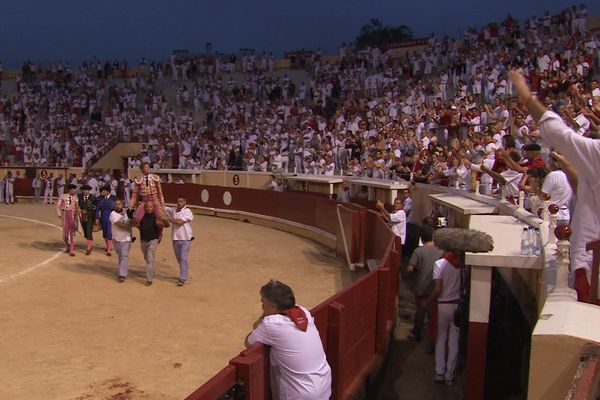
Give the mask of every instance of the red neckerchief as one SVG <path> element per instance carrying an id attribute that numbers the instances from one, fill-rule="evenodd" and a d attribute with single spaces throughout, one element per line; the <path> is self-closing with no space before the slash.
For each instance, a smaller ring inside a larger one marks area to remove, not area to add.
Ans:
<path id="1" fill-rule="evenodd" d="M 308 325 L 308 320 L 305 313 L 298 305 L 289 309 L 284 310 L 279 314 L 289 317 L 300 330 L 306 332 Z"/>
<path id="2" fill-rule="evenodd" d="M 460 269 L 462 263 L 462 259 L 461 255 L 458 254 L 453 252 L 446 252 L 443 257 L 446 260 L 456 269 Z"/>

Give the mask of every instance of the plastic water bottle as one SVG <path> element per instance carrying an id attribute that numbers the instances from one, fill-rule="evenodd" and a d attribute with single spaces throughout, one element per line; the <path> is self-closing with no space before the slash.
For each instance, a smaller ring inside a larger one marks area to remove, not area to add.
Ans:
<path id="1" fill-rule="evenodd" d="M 530 226 L 529 228 L 528 226 L 529 238 L 530 254 L 533 254 L 534 252 L 535 238 L 535 233 L 534 228 Z"/>
<path id="2" fill-rule="evenodd" d="M 533 243 L 533 254 L 536 255 L 541 255 L 541 239 L 540 232 L 538 228 L 536 228 L 535 231 L 535 239 Z"/>
<path id="3" fill-rule="evenodd" d="M 530 249 L 531 251 L 530 242 L 530 238 L 529 231 L 527 227 L 524 227 L 521 235 L 520 254 L 523 255 L 530 255 Z"/>

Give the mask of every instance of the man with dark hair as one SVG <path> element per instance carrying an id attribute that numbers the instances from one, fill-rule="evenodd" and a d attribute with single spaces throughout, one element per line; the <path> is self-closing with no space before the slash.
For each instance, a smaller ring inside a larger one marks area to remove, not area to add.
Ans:
<path id="1" fill-rule="evenodd" d="M 130 250 L 131 244 L 135 238 L 132 237 L 131 229 L 135 224 L 135 220 L 129 218 L 125 212 L 122 200 L 118 199 L 115 202 L 115 208 L 110 215 L 110 221 L 112 225 L 113 242 L 116 253 L 117 253 L 119 266 L 118 271 L 118 282 L 124 282 L 128 275 L 128 255 Z"/>
<path id="2" fill-rule="evenodd" d="M 110 220 L 110 215 L 115 208 L 116 197 L 110 194 L 111 190 L 109 186 L 105 186 L 101 188 L 101 196 L 97 199 L 96 206 L 97 220 L 102 226 L 103 237 L 105 240 L 105 252 L 107 256 L 111 256 L 113 247 L 112 238 L 112 226 Z"/>
<path id="3" fill-rule="evenodd" d="M 143 255 L 146 262 L 146 286 L 151 286 L 153 282 L 155 265 L 154 264 L 156 251 L 159 241 L 160 230 L 163 225 L 162 220 L 157 218 L 154 212 L 154 203 L 147 201 L 144 205 L 145 214 L 144 214 L 139 223 L 140 237 L 141 238 L 140 242 Z"/>
<path id="4" fill-rule="evenodd" d="M 430 296 L 424 303 L 424 307 L 428 307 L 435 302 L 434 308 L 437 306 L 435 360 L 435 370 L 436 374 L 434 380 L 438 382 L 445 382 L 449 386 L 453 385 L 459 348 L 460 331 L 454 322 L 454 314 L 457 308 L 460 295 L 460 285 L 462 260 L 458 253 L 447 252 L 433 264 L 433 276 L 434 286 Z"/>
<path id="5" fill-rule="evenodd" d="M 193 213 L 186 205 L 186 199 L 182 196 L 178 196 L 177 201 L 177 207 L 173 208 L 169 207 L 165 208 L 165 220 L 173 224 L 172 229 L 172 240 L 174 252 L 180 268 L 180 272 L 177 286 L 183 286 L 187 280 L 189 275 L 188 268 L 188 258 L 191 246 L 191 241 L 194 239 L 191 224 L 193 220 Z"/>
<path id="6" fill-rule="evenodd" d="M 245 343 L 247 347 L 259 342 L 272 347 L 270 353 L 272 398 L 280 400 L 328 400 L 331 395 L 331 370 L 327 362 L 322 343 L 313 318 L 307 309 L 296 304 L 295 297 L 290 287 L 276 280 L 272 280 L 260 289 L 263 313 L 254 324 L 254 329 L 247 337 Z"/>
<path id="7" fill-rule="evenodd" d="M 385 208 L 383 202 L 377 201 L 376 206 L 382 216 L 386 222 L 390 224 L 392 230 L 397 237 L 401 238 L 402 245 L 404 245 L 406 241 L 406 226 L 407 220 L 406 213 L 404 210 L 404 201 L 398 196 L 394 201 L 394 211 L 390 213 Z"/>
<path id="8" fill-rule="evenodd" d="M 431 294 L 433 287 L 433 264 L 443 256 L 443 251 L 434 246 L 433 239 L 433 227 L 425 225 L 430 221 L 424 220 L 420 232 L 421 239 L 423 246 L 417 248 L 413 252 L 407 268 L 407 272 L 416 274 L 415 279 L 414 292 L 416 309 L 414 319 L 414 326 L 412 332 L 413 337 L 417 341 L 422 340 L 423 329 L 425 314 L 431 323 L 432 312 L 431 307 L 424 307 L 425 302 Z M 431 343 L 433 346 L 433 337 Z"/>
<path id="9" fill-rule="evenodd" d="M 93 243 L 93 229 L 96 212 L 96 198 L 90 194 L 91 187 L 85 183 L 79 188 L 83 191 L 78 195 L 78 199 L 80 211 L 80 219 L 84 236 L 86 239 L 86 255 L 91 254 Z"/>
<path id="10" fill-rule="evenodd" d="M 522 179 L 523 175 L 522 173 L 510 168 L 506 169 L 500 173 L 490 169 L 482 165 L 481 170 L 495 179 L 499 184 L 503 186 L 503 194 L 509 202 L 515 204 L 519 194 L 519 185 Z M 518 152 L 513 150 L 509 153 L 503 152 L 500 153 L 503 159 L 509 157 L 515 164 L 519 162 L 521 158 Z"/>

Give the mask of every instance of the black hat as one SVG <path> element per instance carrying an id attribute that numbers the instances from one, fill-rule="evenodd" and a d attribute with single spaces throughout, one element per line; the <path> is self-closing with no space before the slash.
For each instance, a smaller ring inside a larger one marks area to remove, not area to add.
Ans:
<path id="1" fill-rule="evenodd" d="M 106 191 L 110 192 L 111 190 L 112 189 L 108 186 L 103 186 L 100 190 L 100 192 L 105 191 Z"/>
<path id="2" fill-rule="evenodd" d="M 92 187 L 86 184 L 85 184 L 81 186 L 80 185 L 80 190 L 91 190 L 92 188 Z"/>
<path id="3" fill-rule="evenodd" d="M 76 189 L 77 187 L 77 186 L 73 184 L 69 184 L 66 186 L 67 190 Z"/>
<path id="4" fill-rule="evenodd" d="M 524 146 L 523 145 L 523 150 L 528 151 L 541 151 L 541 147 L 539 144 L 533 143 L 532 144 L 528 144 Z"/>

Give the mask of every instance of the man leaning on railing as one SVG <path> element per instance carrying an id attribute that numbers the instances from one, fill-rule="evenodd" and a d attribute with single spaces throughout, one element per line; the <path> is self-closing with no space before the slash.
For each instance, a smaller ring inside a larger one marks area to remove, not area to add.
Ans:
<path id="1" fill-rule="evenodd" d="M 258 342 L 271 346 L 270 357 L 270 375 L 272 398 L 280 400 L 328 400 L 331 395 L 331 372 L 314 319 L 307 309 L 296 304 L 295 298 L 291 288 L 279 281 L 272 280 L 261 288 L 260 292 L 263 312 L 254 324 L 252 332 L 246 337 L 245 344 L 248 348 Z"/>

